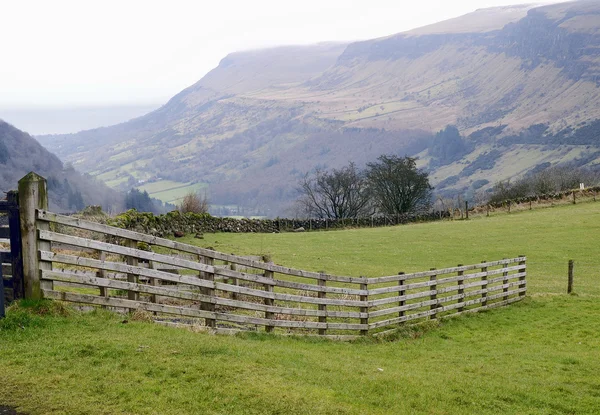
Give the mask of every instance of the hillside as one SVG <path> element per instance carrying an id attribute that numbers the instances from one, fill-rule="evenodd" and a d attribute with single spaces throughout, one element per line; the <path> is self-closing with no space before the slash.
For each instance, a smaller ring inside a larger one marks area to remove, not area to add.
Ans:
<path id="1" fill-rule="evenodd" d="M 48 180 L 50 208 L 59 211 L 69 211 L 81 209 L 87 205 L 102 205 L 106 210 L 119 211 L 123 209 L 123 196 L 103 183 L 93 178 L 79 173 L 69 166 L 65 167 L 59 159 L 40 145 L 36 140 L 26 133 L 1 120 L 0 121 L 0 197 L 4 197 L 3 192 L 16 189 L 18 181 L 30 171 L 34 171 Z"/>
<path id="2" fill-rule="evenodd" d="M 577 165 L 596 166 L 600 163 L 600 142 L 593 123 L 600 118 L 600 2 L 586 0 L 540 7 L 528 5 L 479 10 L 459 18 L 388 37 L 347 44 L 324 44 L 233 53 L 222 60 L 218 67 L 156 111 L 124 124 L 68 135 L 39 137 L 41 142 L 59 156 L 117 188 L 135 185 L 150 186 L 173 200 L 182 195 L 176 189 L 208 188 L 214 204 L 245 205 L 269 214 L 278 214 L 293 197 L 298 177 L 316 167 L 337 167 L 351 160 L 361 165 L 384 153 L 420 154 L 422 167 L 431 169 L 434 184 L 442 183 L 456 192 L 472 191 L 473 183 L 494 182 L 523 174 L 537 166 L 575 161 Z M 470 151 L 454 160 L 436 160 L 428 149 L 435 133 L 451 123 L 458 127 Z"/>

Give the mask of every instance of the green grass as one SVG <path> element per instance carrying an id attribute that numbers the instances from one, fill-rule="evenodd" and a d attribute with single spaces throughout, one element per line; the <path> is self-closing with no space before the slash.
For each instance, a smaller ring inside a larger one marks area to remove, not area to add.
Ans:
<path id="1" fill-rule="evenodd" d="M 206 187 L 206 184 L 202 183 L 197 183 L 193 184 L 176 182 L 168 180 L 164 180 L 162 181 L 148 183 L 138 187 L 139 190 L 148 192 L 150 196 L 169 203 L 178 203 L 187 193 L 200 191 Z"/>
<path id="2" fill-rule="evenodd" d="M 600 258 L 598 251 L 600 228 L 600 201 L 509 214 L 499 214 L 488 218 L 483 216 L 467 221 L 446 221 L 395 227 L 324 232 L 265 234 L 205 234 L 203 241 L 188 236 L 182 241 L 226 252 L 259 255 L 268 254 L 277 263 L 298 268 L 341 275 L 374 277 L 404 272 L 423 271 L 433 267 L 442 268 L 512 257 L 527 255 L 529 293 L 563 293 L 566 288 L 568 259 L 575 259 L 575 284 L 577 292 L 600 296 Z"/>
<path id="3" fill-rule="evenodd" d="M 19 310 L 12 311 L 0 330 L 2 387 L 0 391 L 0 402 L 14 404 L 33 414 L 348 414 L 595 414 L 600 396 L 599 359 L 600 340 L 597 334 L 598 299 L 562 296 L 528 301 L 502 310 L 445 321 L 439 327 L 428 325 L 404 331 L 397 341 L 344 343 L 253 334 L 232 337 L 208 335 L 132 321 L 126 324 L 117 316 L 103 312 L 82 315 L 41 317 Z"/>
<path id="4" fill-rule="evenodd" d="M 277 263 L 339 274 L 372 276 L 477 262 L 527 253 L 530 297 L 510 307 L 401 329 L 393 338 L 382 340 L 367 339 L 351 343 L 250 333 L 236 336 L 216 336 L 133 321 L 102 311 L 68 314 L 64 307 L 42 303 L 12 308 L 0 326 L 0 404 L 12 404 L 32 414 L 524 414 L 597 414 L 600 396 L 600 337 L 597 330 L 600 311 L 600 260 L 598 250 L 600 203 L 589 203 L 471 220 L 373 229 L 326 232 L 277 234 L 206 234 L 202 243 L 224 251 L 248 254 L 271 254 Z M 575 295 L 565 295 L 567 259 L 576 259 Z"/>

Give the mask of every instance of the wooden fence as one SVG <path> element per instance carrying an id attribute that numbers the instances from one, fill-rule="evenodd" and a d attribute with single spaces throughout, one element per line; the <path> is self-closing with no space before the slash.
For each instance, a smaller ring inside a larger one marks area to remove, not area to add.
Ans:
<path id="1" fill-rule="evenodd" d="M 276 331 L 338 336 L 377 333 L 404 322 L 420 319 L 433 319 L 459 313 L 472 312 L 505 305 L 522 299 L 526 292 L 526 257 L 520 257 L 438 270 L 373 278 L 340 276 L 298 270 L 251 258 L 222 253 L 152 236 L 36 209 L 36 235 L 38 255 L 31 267 L 39 269 L 41 294 L 46 298 L 126 310 L 145 310 L 154 314 L 159 319 L 193 322 L 218 330 L 256 330 L 261 326 L 268 332 Z"/>

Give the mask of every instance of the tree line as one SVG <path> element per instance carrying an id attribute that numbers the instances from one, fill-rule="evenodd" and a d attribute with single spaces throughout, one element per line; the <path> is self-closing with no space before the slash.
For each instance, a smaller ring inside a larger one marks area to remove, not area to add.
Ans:
<path id="1" fill-rule="evenodd" d="M 432 200 L 432 187 L 429 182 L 428 173 L 416 167 L 416 158 L 406 156 L 402 157 L 394 155 L 381 155 L 375 162 L 367 163 L 366 168 L 360 169 L 352 162 L 342 168 L 329 170 L 319 169 L 307 174 L 300 180 L 298 188 L 299 196 L 297 203 L 303 213 L 308 217 L 334 219 L 357 218 L 378 215 L 416 214 L 430 210 Z"/>

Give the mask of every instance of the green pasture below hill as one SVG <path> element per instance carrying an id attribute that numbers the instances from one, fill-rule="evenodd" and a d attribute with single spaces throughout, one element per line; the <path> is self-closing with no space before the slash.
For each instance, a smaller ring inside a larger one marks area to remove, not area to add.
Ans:
<path id="1" fill-rule="evenodd" d="M 70 312 L 58 303 L 14 306 L 0 325 L 0 405 L 12 405 L 29 414 L 463 414 L 597 414 L 600 403 L 600 334 L 600 203 L 586 203 L 462 221 L 421 224 L 387 228 L 288 234 L 206 234 L 204 240 L 186 239 L 227 252 L 271 255 L 275 263 L 338 274 L 375 276 L 479 262 L 527 254 L 529 298 L 507 308 L 402 328 L 390 339 L 364 339 L 352 343 L 251 333 L 234 336 L 218 336 L 159 326 L 99 310 L 91 313 Z M 565 295 L 567 259 L 575 259 L 575 295 Z"/>
<path id="2" fill-rule="evenodd" d="M 147 183 L 137 187 L 141 191 L 147 191 L 150 196 L 164 202 L 176 204 L 180 203 L 184 196 L 189 193 L 199 192 L 207 186 L 203 183 L 183 183 L 167 180 L 158 181 Z"/>
<path id="3" fill-rule="evenodd" d="M 205 234 L 202 240 L 195 239 L 192 234 L 182 241 L 229 253 L 256 255 L 269 255 L 276 263 L 297 268 L 340 275 L 372 277 L 427 270 L 431 268 L 443 268 L 513 257 L 527 255 L 528 287 L 530 294 L 558 294 L 566 291 L 568 259 L 575 260 L 575 290 L 582 295 L 600 295 L 600 202 L 589 202 L 576 205 L 564 205 L 509 214 L 496 214 L 490 217 L 482 215 L 470 220 L 446 221 L 381 228 L 320 232 L 265 234 L 237 234 L 229 233 Z"/>

